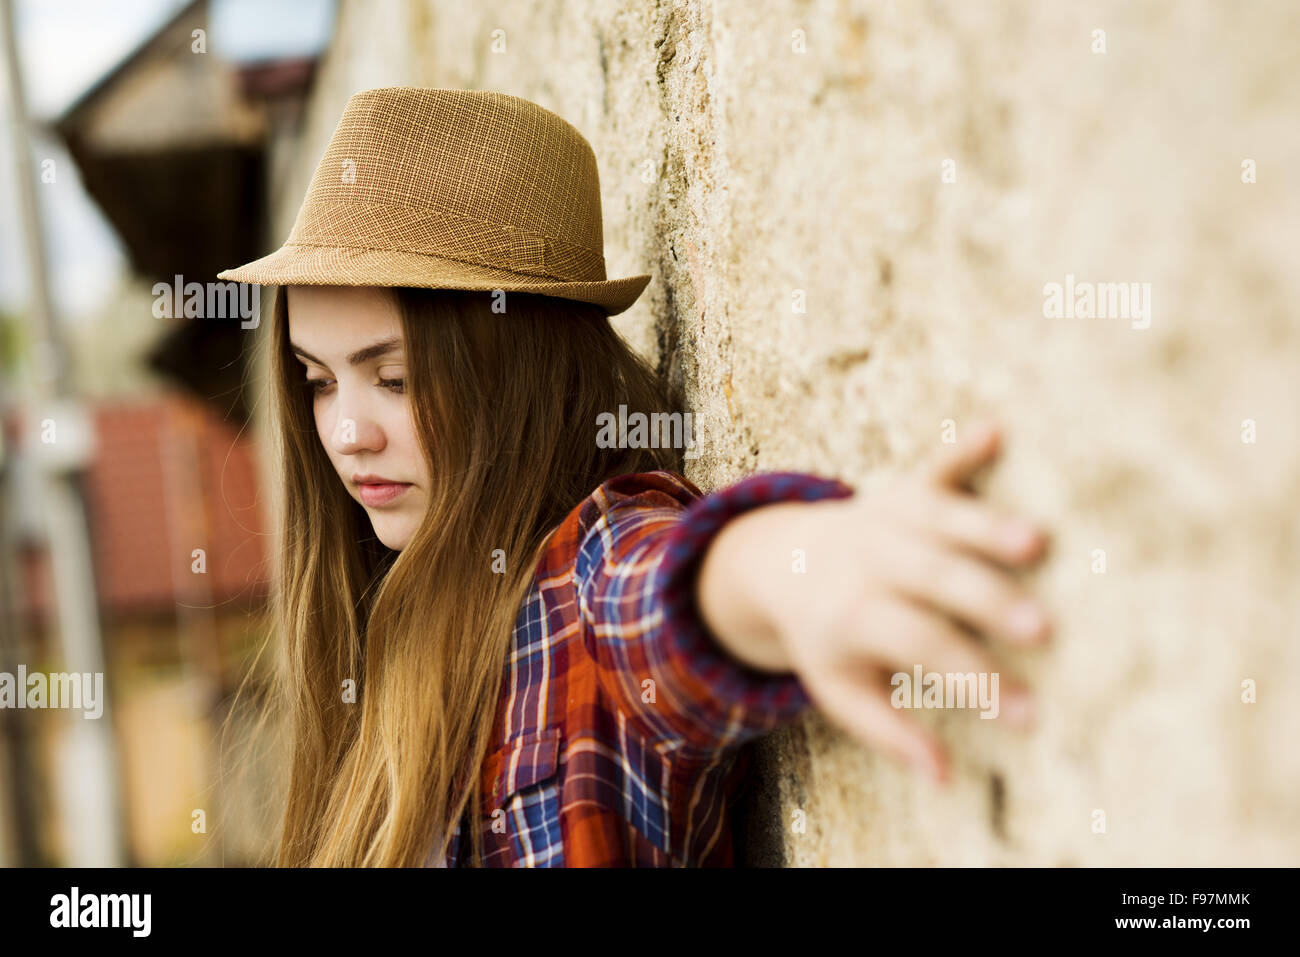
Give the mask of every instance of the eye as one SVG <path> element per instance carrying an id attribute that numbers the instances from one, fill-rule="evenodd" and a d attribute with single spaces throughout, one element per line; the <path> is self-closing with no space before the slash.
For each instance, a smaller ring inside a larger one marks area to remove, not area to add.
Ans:
<path id="1" fill-rule="evenodd" d="M 405 378 L 381 378 L 377 379 L 380 386 L 396 393 L 403 393 L 405 386 Z"/>
<path id="2" fill-rule="evenodd" d="M 322 393 L 332 384 L 334 380 L 326 378 L 320 378 L 310 379 L 310 378 L 305 381 L 306 388 L 314 395 L 318 395 Z"/>

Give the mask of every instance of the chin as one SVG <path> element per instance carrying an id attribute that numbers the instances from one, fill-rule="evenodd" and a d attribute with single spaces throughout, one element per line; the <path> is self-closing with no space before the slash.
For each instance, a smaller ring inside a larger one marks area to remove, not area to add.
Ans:
<path id="1" fill-rule="evenodd" d="M 384 519 L 376 520 L 372 519 L 372 526 L 376 536 L 383 545 L 392 550 L 400 551 L 409 543 L 411 536 L 411 529 L 404 523 Z"/>

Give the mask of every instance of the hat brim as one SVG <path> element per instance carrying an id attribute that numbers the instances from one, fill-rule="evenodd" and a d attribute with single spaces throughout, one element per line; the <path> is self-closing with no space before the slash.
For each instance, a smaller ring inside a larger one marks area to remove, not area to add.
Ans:
<path id="1" fill-rule="evenodd" d="M 651 279 L 650 274 L 603 281 L 568 281 L 532 276 L 426 254 L 402 251 L 308 245 L 286 244 L 273 253 L 240 266 L 219 272 L 217 279 L 268 285 L 318 285 L 406 287 L 530 292 L 595 304 L 605 308 L 610 316 L 621 313 L 633 304 Z"/>

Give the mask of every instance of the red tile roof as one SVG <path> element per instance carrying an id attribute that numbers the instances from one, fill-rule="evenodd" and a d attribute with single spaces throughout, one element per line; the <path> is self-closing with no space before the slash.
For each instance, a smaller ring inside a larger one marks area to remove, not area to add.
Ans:
<path id="1" fill-rule="evenodd" d="M 254 443 L 192 400 L 176 395 L 145 402 L 101 404 L 91 409 L 96 431 L 95 450 L 84 480 L 101 613 L 107 617 L 174 612 L 178 603 L 193 605 L 258 603 L 265 598 L 268 581 L 268 529 Z M 25 559 L 27 614 L 44 619 L 53 604 L 48 555 L 43 548 Z M 192 572 L 195 549 L 205 550 L 206 574 Z"/>

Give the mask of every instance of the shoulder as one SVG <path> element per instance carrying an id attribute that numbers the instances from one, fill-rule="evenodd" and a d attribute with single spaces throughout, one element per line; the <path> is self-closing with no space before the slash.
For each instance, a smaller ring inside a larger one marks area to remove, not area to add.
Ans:
<path id="1" fill-rule="evenodd" d="M 617 512 L 625 512 L 630 509 L 665 509 L 681 511 L 705 496 L 700 489 L 679 473 L 666 470 L 656 470 L 646 472 L 625 474 L 611 478 L 602 483 L 575 509 L 580 527 L 585 531 Z"/>
<path id="2" fill-rule="evenodd" d="M 725 524 L 742 513 L 767 504 L 813 501 L 853 496 L 853 487 L 837 479 L 799 471 L 776 471 L 755 473 L 706 494 L 684 476 L 672 471 L 658 470 L 619 476 L 602 483 L 576 510 L 579 527 L 585 535 L 603 526 L 668 522 L 675 525 L 673 541 L 698 544 L 705 542 Z"/>
<path id="3" fill-rule="evenodd" d="M 650 520 L 675 520 L 692 505 L 705 497 L 699 488 L 679 473 L 666 470 L 622 474 L 605 480 L 574 506 L 548 536 L 543 545 L 538 570 L 539 577 L 549 578 L 571 567 L 584 543 L 616 529 L 620 535 L 632 526 L 641 525 Z"/>
<path id="4" fill-rule="evenodd" d="M 724 524 L 742 513 L 769 503 L 807 501 L 853 495 L 852 487 L 838 480 L 801 472 L 759 472 L 707 494 L 681 474 L 667 469 L 619 475 L 606 480 L 571 510 L 546 544 L 543 575 L 571 562 L 581 553 L 591 558 L 597 553 L 620 554 L 644 547 L 649 539 L 663 537 L 665 550 L 686 560 L 701 551 Z"/>

